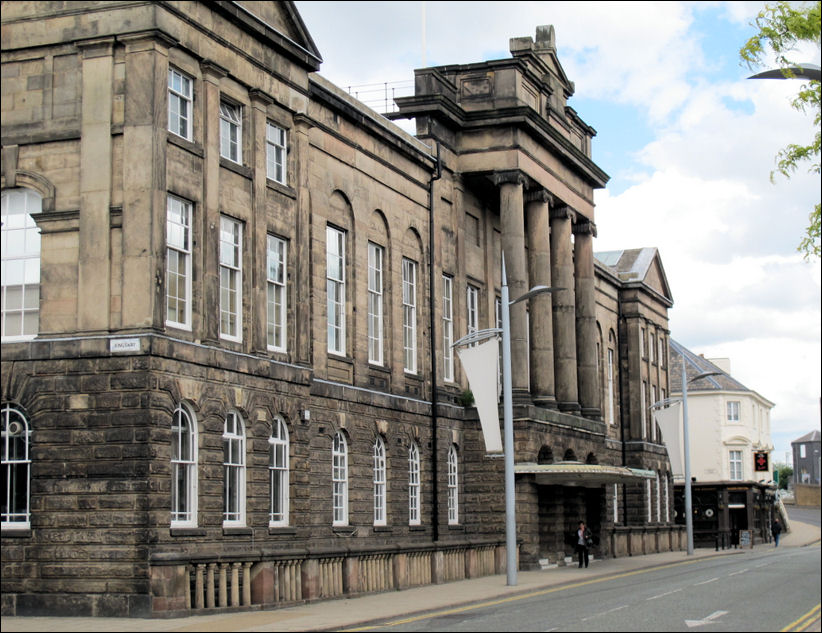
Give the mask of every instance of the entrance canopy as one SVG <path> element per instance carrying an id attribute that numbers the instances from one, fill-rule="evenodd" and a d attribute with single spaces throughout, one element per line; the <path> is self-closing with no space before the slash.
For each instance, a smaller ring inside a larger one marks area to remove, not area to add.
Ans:
<path id="1" fill-rule="evenodd" d="M 515 465 L 515 474 L 531 474 L 535 476 L 535 480 L 538 485 L 550 485 L 596 487 L 603 484 L 620 483 L 635 483 L 644 479 L 654 479 L 656 475 L 654 471 L 607 465 L 601 465 L 583 464 L 579 462 L 559 462 L 551 464 L 522 463 Z"/>

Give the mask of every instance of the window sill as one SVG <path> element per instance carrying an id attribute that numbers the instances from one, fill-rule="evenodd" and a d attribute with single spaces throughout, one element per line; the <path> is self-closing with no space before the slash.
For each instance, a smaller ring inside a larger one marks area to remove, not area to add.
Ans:
<path id="1" fill-rule="evenodd" d="M 0 535 L 3 538 L 30 538 L 32 535 L 32 531 L 30 527 L 3 526 L 0 531 Z"/>
<path id="2" fill-rule="evenodd" d="M 199 144 L 179 136 L 168 130 L 167 135 L 168 141 L 172 144 L 177 146 L 201 158 L 204 158 L 204 150 Z"/>
<path id="3" fill-rule="evenodd" d="M 223 536 L 251 536 L 253 532 L 252 528 L 248 527 L 231 527 L 223 526 Z"/>
<path id="4" fill-rule="evenodd" d="M 205 536 L 207 533 L 204 528 L 190 527 L 170 527 L 170 535 L 174 537 L 201 536 Z"/>
<path id="5" fill-rule="evenodd" d="M 221 167 L 225 168 L 243 177 L 250 179 L 252 178 L 252 170 L 244 165 L 232 161 L 221 156 L 220 159 L 220 163 Z"/>
<path id="6" fill-rule="evenodd" d="M 269 535 L 296 535 L 297 531 L 295 527 L 291 526 L 269 526 L 268 531 Z"/>
<path id="7" fill-rule="evenodd" d="M 373 528 L 373 532 L 376 533 L 391 533 L 393 532 L 393 528 L 391 526 L 383 525 L 374 525 Z"/>
<path id="8" fill-rule="evenodd" d="M 285 196 L 296 200 L 297 195 L 296 190 L 289 186 L 278 182 L 272 179 L 268 178 L 266 184 L 267 188 L 271 189 Z"/>
<path id="9" fill-rule="evenodd" d="M 426 527 L 420 524 L 412 524 L 410 525 L 409 526 L 409 531 L 412 532 L 417 532 L 426 531 L 427 529 Z"/>

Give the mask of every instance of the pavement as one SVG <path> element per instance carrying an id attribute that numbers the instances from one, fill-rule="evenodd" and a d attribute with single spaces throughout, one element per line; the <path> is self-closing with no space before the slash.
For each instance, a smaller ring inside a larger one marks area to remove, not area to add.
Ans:
<path id="1" fill-rule="evenodd" d="M 692 557 L 683 552 L 669 552 L 632 557 L 592 560 L 588 569 L 580 569 L 575 565 L 532 571 L 519 571 L 517 586 L 506 586 L 506 575 L 497 575 L 350 598 L 321 601 L 284 608 L 203 615 L 166 619 L 114 618 L 2 617 L 2 633 L 18 632 L 67 631 L 203 631 L 249 632 L 258 631 L 331 631 L 360 626 L 380 620 L 396 620 L 424 612 L 452 609 L 472 603 L 499 600 L 561 586 L 609 576 L 618 576 L 645 569 L 703 558 L 738 555 L 751 550 L 696 548 Z M 820 526 L 791 520 L 791 531 L 781 536 L 780 547 L 803 547 L 820 542 Z M 815 621 L 802 630 L 820 631 L 818 612 Z M 754 545 L 753 551 L 773 549 L 773 544 Z"/>

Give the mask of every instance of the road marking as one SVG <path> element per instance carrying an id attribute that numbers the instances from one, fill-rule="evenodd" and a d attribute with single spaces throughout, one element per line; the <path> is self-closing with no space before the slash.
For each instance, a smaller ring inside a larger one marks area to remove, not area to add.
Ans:
<path id="1" fill-rule="evenodd" d="M 652 600 L 666 596 L 682 591 L 682 587 L 665 593 L 650 597 L 645 600 L 648 601 Z"/>
<path id="2" fill-rule="evenodd" d="M 347 631 L 366 631 L 378 628 L 386 628 L 434 618 L 503 604 L 546 595 L 590 585 L 633 576 L 670 568 L 695 564 L 705 559 L 693 559 L 689 560 L 640 569 L 579 582 L 554 587 L 487 601 L 466 606 L 414 615 L 400 619 L 376 624 L 343 629 Z"/>
<path id="3" fill-rule="evenodd" d="M 695 583 L 694 587 L 695 586 L 698 586 L 708 584 L 716 581 L 720 578 L 716 577 L 699 583 Z"/>
<path id="4" fill-rule="evenodd" d="M 624 609 L 628 608 L 629 605 L 623 605 L 618 607 L 581 619 L 581 621 L 585 621 L 589 620 L 605 615 Z"/>
<path id="5" fill-rule="evenodd" d="M 737 575 L 744 573 L 748 571 L 748 568 L 747 568 L 731 573 L 728 575 L 729 577 Z"/>
<path id="6" fill-rule="evenodd" d="M 780 630 L 781 632 L 792 631 L 804 631 L 815 619 L 819 617 L 821 604 L 818 604 L 808 612 L 796 620 Z"/>
<path id="7" fill-rule="evenodd" d="M 717 611 L 706 617 L 701 620 L 685 620 L 686 625 L 690 628 L 701 626 L 713 623 L 713 621 L 719 618 L 728 613 L 727 611 Z"/>

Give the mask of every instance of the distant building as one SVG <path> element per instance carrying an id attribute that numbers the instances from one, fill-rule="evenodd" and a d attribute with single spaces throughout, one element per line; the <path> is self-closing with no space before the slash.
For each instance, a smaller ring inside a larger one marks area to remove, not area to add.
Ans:
<path id="1" fill-rule="evenodd" d="M 820 485 L 820 430 L 815 430 L 791 442 L 793 457 L 793 479 L 794 483 L 805 484 Z"/>
<path id="2" fill-rule="evenodd" d="M 694 540 L 710 546 L 718 538 L 734 543 L 740 530 L 753 529 L 755 538 L 769 541 L 770 505 L 767 501 L 773 497 L 771 453 L 774 449 L 771 439 L 770 412 L 775 404 L 732 377 L 730 359 L 709 359 L 694 353 L 671 339 L 671 389 L 673 394 L 682 397 L 682 359 L 689 380 L 688 389 L 688 411 L 691 473 L 693 480 Z M 682 512 L 684 505 L 679 498 L 678 520 L 685 521 Z M 702 372 L 716 372 L 718 374 L 694 380 Z M 677 488 L 680 495 L 684 486 L 684 480 Z"/>

